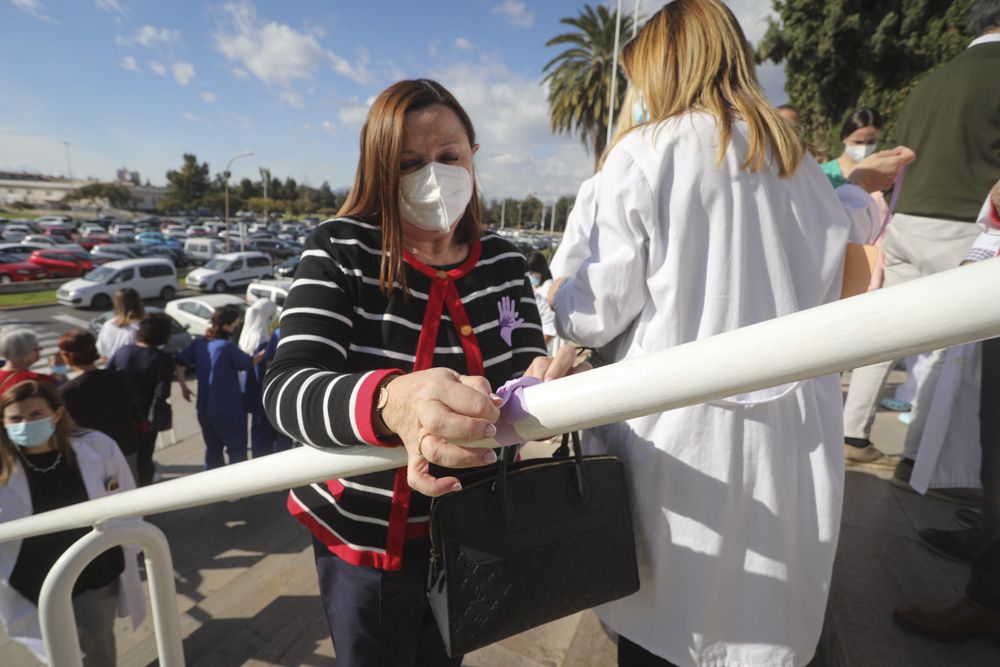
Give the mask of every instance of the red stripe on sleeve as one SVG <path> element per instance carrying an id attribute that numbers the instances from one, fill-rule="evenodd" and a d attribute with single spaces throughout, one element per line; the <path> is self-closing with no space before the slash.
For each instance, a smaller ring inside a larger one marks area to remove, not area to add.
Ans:
<path id="1" fill-rule="evenodd" d="M 998 207 L 995 205 L 991 205 L 990 210 L 990 218 L 991 222 L 994 227 L 1000 228 L 1000 211 L 998 211 Z"/>
<path id="2" fill-rule="evenodd" d="M 362 381 L 356 390 L 357 394 L 355 405 L 354 421 L 362 440 L 368 444 L 383 447 L 397 447 L 400 443 L 380 439 L 377 435 L 373 423 L 373 410 L 377 402 L 377 395 L 379 384 L 388 376 L 394 374 L 403 374 L 400 369 L 383 369 L 369 373 Z"/>

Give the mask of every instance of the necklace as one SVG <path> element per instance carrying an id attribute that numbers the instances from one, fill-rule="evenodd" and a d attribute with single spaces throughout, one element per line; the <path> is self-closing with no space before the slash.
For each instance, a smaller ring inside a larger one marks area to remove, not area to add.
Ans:
<path id="1" fill-rule="evenodd" d="M 62 459 L 61 452 L 57 452 L 57 456 L 54 462 L 49 466 L 42 468 L 35 465 L 25 455 L 24 460 L 27 466 L 36 472 L 45 473 L 53 470 L 59 465 Z"/>

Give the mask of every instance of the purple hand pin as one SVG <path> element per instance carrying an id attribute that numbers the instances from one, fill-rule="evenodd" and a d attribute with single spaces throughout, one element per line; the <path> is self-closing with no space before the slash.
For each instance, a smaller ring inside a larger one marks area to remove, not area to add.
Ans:
<path id="1" fill-rule="evenodd" d="M 514 300 L 505 296 L 498 303 L 499 318 L 500 336 L 508 346 L 512 346 L 512 334 L 513 330 L 519 327 L 524 323 L 524 319 L 518 317 Z"/>

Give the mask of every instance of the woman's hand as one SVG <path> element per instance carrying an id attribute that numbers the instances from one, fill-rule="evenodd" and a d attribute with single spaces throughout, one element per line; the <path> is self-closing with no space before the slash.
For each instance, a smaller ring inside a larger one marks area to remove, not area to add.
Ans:
<path id="1" fill-rule="evenodd" d="M 536 357 L 525 373 L 526 376 L 536 377 L 544 382 L 586 371 L 592 369 L 591 363 L 587 362 L 576 364 L 577 358 L 576 349 L 568 345 L 559 349 L 554 357 Z"/>
<path id="2" fill-rule="evenodd" d="M 870 193 L 886 190 L 891 187 L 900 168 L 916 159 L 915 152 L 906 146 L 900 146 L 893 149 L 874 153 L 858 163 L 850 175 L 848 180 Z"/>
<path id="3" fill-rule="evenodd" d="M 397 376 L 387 384 L 388 400 L 382 411 L 382 419 L 387 427 L 400 437 L 408 453 L 407 478 L 411 488 L 428 496 L 435 497 L 461 489 L 457 477 L 436 478 L 429 474 L 429 464 L 450 468 L 466 468 L 486 465 L 496 461 L 496 455 L 491 449 L 463 447 L 453 444 L 449 440 L 468 441 L 491 437 L 496 434 L 495 422 L 499 418 L 498 399 L 492 394 L 488 381 L 482 377 L 463 376 L 453 370 L 437 368 Z"/>

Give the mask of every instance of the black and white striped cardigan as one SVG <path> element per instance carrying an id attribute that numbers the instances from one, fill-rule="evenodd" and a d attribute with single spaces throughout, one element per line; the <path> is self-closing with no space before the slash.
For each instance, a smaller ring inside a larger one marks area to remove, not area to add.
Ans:
<path id="1" fill-rule="evenodd" d="M 540 322 L 523 255 L 506 240 L 489 233 L 471 245 L 468 259 L 457 267 L 430 267 L 404 254 L 408 296 L 395 288 L 387 298 L 380 290 L 381 232 L 377 225 L 357 219 L 341 218 L 323 222 L 309 238 L 281 316 L 281 337 L 275 358 L 267 373 L 263 396 L 271 423 L 294 439 L 319 448 L 361 445 L 387 446 L 376 437 L 370 420 L 377 386 L 388 373 L 433 367 L 447 367 L 464 374 L 484 374 L 494 389 L 524 372 L 534 357 L 545 354 Z M 337 479 L 291 490 L 288 500 L 289 511 L 332 551 L 347 562 L 390 570 L 400 569 L 405 539 L 426 536 L 429 499 L 409 489 L 404 468 L 347 479 Z"/>

